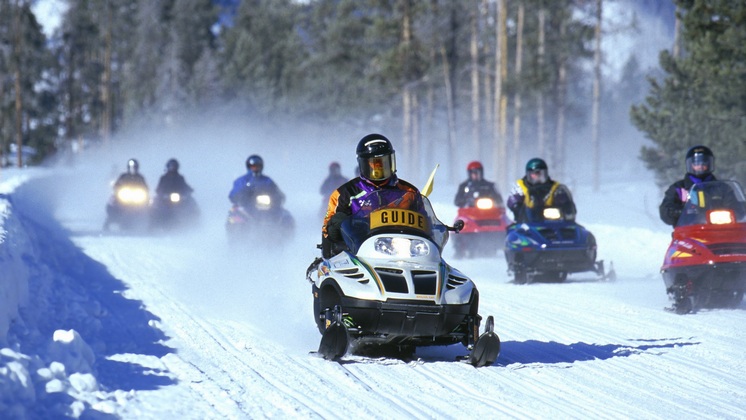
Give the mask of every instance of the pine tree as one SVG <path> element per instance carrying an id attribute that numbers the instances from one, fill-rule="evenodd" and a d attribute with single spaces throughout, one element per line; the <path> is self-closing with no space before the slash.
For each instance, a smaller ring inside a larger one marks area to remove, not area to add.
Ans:
<path id="1" fill-rule="evenodd" d="M 677 4 L 681 13 L 681 44 L 684 53 L 677 58 L 667 51 L 661 53 L 660 64 L 667 76 L 662 80 L 650 80 L 651 88 L 644 104 L 633 106 L 631 110 L 632 121 L 656 146 L 642 148 L 641 157 L 656 174 L 659 184 L 664 185 L 681 176 L 684 170 L 685 151 L 691 146 L 703 144 L 711 148 L 716 157 L 716 174 L 721 178 L 746 179 L 746 65 L 746 51 L 743 47 L 746 43 L 746 3 L 726 1 L 678 0 Z"/>

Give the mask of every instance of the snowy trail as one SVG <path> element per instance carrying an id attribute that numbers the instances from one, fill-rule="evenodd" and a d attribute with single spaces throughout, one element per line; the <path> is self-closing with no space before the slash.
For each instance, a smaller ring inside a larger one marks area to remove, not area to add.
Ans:
<path id="1" fill-rule="evenodd" d="M 34 223 L 26 223 L 40 237 L 47 236 L 46 248 L 54 255 L 46 265 L 61 272 L 79 266 L 84 279 L 124 285 L 97 290 L 107 314 L 103 319 L 121 339 L 106 341 L 113 351 L 100 353 L 108 364 L 117 363 L 139 374 L 127 380 L 111 376 L 120 371 L 107 369 L 109 391 L 128 392 L 118 414 L 125 418 L 286 418 L 453 418 L 476 417 L 549 418 L 746 418 L 746 364 L 743 353 L 746 302 L 734 310 L 702 311 L 696 315 L 680 316 L 663 311 L 668 302 L 657 270 L 669 233 L 593 223 L 603 258 L 614 259 L 617 281 L 596 281 L 585 275 L 571 276 L 565 284 L 509 284 L 502 253 L 495 258 L 449 262 L 474 279 L 480 290 L 480 314 L 494 316 L 503 347 L 496 365 L 477 369 L 453 360 L 466 353 L 462 346 L 417 349 L 415 361 L 347 356 L 338 364 L 308 354 L 317 348 L 320 337 L 312 319 L 310 287 L 302 275 L 315 253 L 316 225 L 301 219 L 299 235 L 283 250 L 263 250 L 253 257 L 226 248 L 221 214 L 210 215 L 199 231 L 171 237 L 98 235 L 99 222 L 62 206 L 55 212 L 70 238 L 49 235 Z M 25 209 L 40 208 L 32 197 L 45 188 L 41 180 L 24 193 Z M 154 342 L 138 338 L 146 323 L 162 340 Z M 138 305 L 137 323 L 132 323 L 132 313 L 119 313 L 124 304 Z"/>

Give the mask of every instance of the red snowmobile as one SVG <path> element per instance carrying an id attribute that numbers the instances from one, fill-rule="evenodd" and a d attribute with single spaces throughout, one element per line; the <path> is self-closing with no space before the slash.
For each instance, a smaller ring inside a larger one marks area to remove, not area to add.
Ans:
<path id="1" fill-rule="evenodd" d="M 695 312 L 701 308 L 728 307 L 736 307 L 741 303 L 746 287 L 746 199 L 740 185 L 734 181 L 713 181 L 694 185 L 691 189 L 681 215 L 673 231 L 671 243 L 666 253 L 661 271 L 668 295 L 673 302 L 673 307 L 667 309 L 680 314 Z"/>
<path id="2" fill-rule="evenodd" d="M 506 229 L 510 222 L 506 215 L 506 210 L 501 200 L 490 196 L 480 196 L 476 190 L 474 195 L 468 199 L 467 205 L 458 209 L 456 220 L 464 221 L 464 227 L 458 234 L 453 237 L 456 251 L 456 258 L 484 256 L 488 257 L 496 255 L 497 251 L 503 248 L 506 233 Z"/>

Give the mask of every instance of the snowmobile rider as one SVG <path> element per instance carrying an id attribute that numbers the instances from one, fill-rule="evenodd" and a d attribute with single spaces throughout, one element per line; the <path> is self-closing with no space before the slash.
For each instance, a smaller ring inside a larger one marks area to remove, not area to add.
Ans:
<path id="1" fill-rule="evenodd" d="M 710 181 L 715 181 L 716 177 L 712 173 L 714 170 L 715 158 L 712 152 L 708 147 L 701 145 L 691 147 L 687 152 L 685 159 L 686 173 L 683 179 L 677 181 L 670 185 L 664 194 L 664 197 L 660 205 L 659 210 L 660 217 L 663 222 L 672 226 L 676 225 L 682 212 L 690 190 L 693 185 Z"/>
<path id="2" fill-rule="evenodd" d="M 159 196 L 166 196 L 172 193 L 177 193 L 183 196 L 191 194 L 193 190 L 186 182 L 183 176 L 179 172 L 179 162 L 174 158 L 168 160 L 165 167 L 166 171 L 160 178 L 156 190 L 156 194 Z"/>
<path id="3" fill-rule="evenodd" d="M 320 193 L 324 198 L 328 198 L 336 188 L 350 180 L 341 174 L 341 165 L 337 162 L 332 162 L 329 166 L 329 174 L 323 182 L 320 188 Z"/>
<path id="4" fill-rule="evenodd" d="M 122 173 L 118 178 L 114 184 L 113 188 L 116 190 L 123 185 L 140 185 L 147 189 L 147 185 L 145 180 L 143 176 L 139 173 L 139 162 L 133 158 L 128 160 L 127 164 L 127 168 L 126 172 Z"/>
<path id="5" fill-rule="evenodd" d="M 569 189 L 564 185 L 551 179 L 548 174 L 548 167 L 545 161 L 539 158 L 532 158 L 527 163 L 525 169 L 525 176 L 517 181 L 507 201 L 507 206 L 513 213 L 515 223 L 522 223 L 529 220 L 528 212 L 539 214 L 547 207 L 556 207 L 560 209 L 567 220 L 574 220 L 576 209 Z"/>
<path id="6" fill-rule="evenodd" d="M 480 161 L 472 161 L 467 166 L 467 171 L 468 179 L 460 184 L 453 203 L 458 207 L 473 207 L 477 198 L 489 198 L 493 200 L 496 205 L 502 205 L 503 201 L 502 197 L 495 187 L 494 183 L 484 179 L 483 175 L 484 169 Z"/>
<path id="7" fill-rule="evenodd" d="M 125 186 L 140 186 L 146 191 L 148 191 L 147 183 L 144 178 L 139 172 L 139 163 L 136 159 L 132 158 L 127 161 L 127 169 L 125 173 L 120 174 L 118 178 L 113 185 L 113 193 L 106 207 L 107 217 L 104 223 L 103 229 L 108 230 L 112 221 L 118 217 L 121 212 L 117 203 L 117 193 L 119 189 Z"/>
<path id="8" fill-rule="evenodd" d="M 370 194 L 382 190 L 403 190 L 413 192 L 419 202 L 413 205 L 420 210 L 423 205 L 419 190 L 411 184 L 397 177 L 396 170 L 395 151 L 390 141 L 383 135 L 374 133 L 365 136 L 359 141 L 356 151 L 360 176 L 346 182 L 331 193 L 322 229 L 322 254 L 324 258 L 329 258 L 346 248 L 342 235 L 341 228 L 343 221 L 352 215 L 354 211 L 360 208 Z"/>
<path id="9" fill-rule="evenodd" d="M 285 196 L 271 178 L 263 174 L 263 159 L 258 155 L 250 155 L 246 160 L 247 173 L 238 178 L 234 181 L 232 189 L 229 194 L 229 199 L 233 204 L 242 206 L 248 210 L 254 208 L 249 204 L 259 190 L 269 193 L 273 203 L 279 203 L 276 208 L 280 208 L 283 204 L 285 200 Z"/>

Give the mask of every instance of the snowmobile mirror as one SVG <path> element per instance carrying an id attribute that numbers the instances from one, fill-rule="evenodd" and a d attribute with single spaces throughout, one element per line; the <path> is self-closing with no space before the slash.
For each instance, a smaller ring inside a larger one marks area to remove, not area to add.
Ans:
<path id="1" fill-rule="evenodd" d="M 453 231 L 457 233 L 461 231 L 464 227 L 465 224 L 463 220 L 459 219 L 455 221 L 453 227 L 448 228 L 448 230 Z"/>

